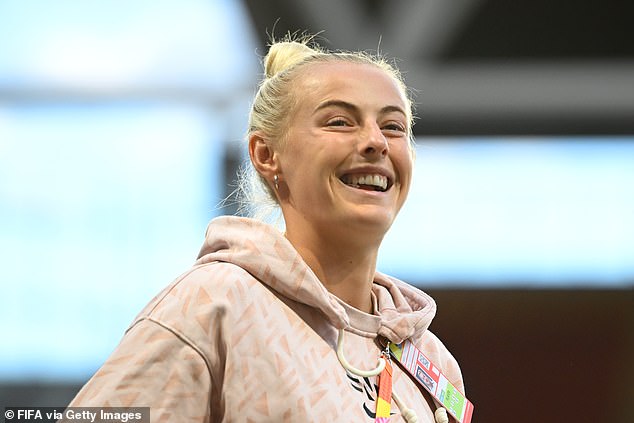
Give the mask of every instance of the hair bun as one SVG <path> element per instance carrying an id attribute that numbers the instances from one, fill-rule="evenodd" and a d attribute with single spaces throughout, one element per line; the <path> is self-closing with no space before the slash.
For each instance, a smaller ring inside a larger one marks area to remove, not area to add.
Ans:
<path id="1" fill-rule="evenodd" d="M 264 60 L 265 75 L 268 79 L 309 57 L 319 54 L 320 52 L 311 48 L 303 43 L 295 41 L 283 41 L 272 44 Z"/>

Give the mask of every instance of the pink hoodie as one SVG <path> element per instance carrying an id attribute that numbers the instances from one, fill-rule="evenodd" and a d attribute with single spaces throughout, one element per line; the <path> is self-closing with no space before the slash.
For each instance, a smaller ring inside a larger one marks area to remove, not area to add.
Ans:
<path id="1" fill-rule="evenodd" d="M 464 386 L 457 362 L 438 339 L 428 329 L 436 310 L 435 302 L 426 294 L 400 281 L 380 273 L 375 274 L 373 293 L 376 315 L 367 314 L 351 307 L 328 292 L 280 231 L 258 221 L 244 218 L 220 217 L 210 223 L 204 244 L 194 266 L 155 297 L 136 318 L 111 356 L 76 396 L 70 406 L 150 406 L 152 421 L 198 422 L 373 422 L 377 390 L 375 378 L 362 378 L 349 373 L 342 367 L 335 353 L 338 330 L 345 329 L 344 353 L 349 363 L 360 369 L 373 369 L 381 352 L 375 338 L 382 336 L 397 343 L 409 338 L 436 364 L 455 387 L 464 392 Z M 393 388 L 404 404 L 416 412 L 419 422 L 434 422 L 433 412 L 416 384 L 394 364 Z M 391 422 L 402 422 L 401 411 L 393 404 Z"/>

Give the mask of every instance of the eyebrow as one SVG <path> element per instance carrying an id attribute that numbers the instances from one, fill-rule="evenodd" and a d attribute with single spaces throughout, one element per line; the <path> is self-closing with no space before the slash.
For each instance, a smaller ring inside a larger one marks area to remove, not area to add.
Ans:
<path id="1" fill-rule="evenodd" d="M 314 112 L 317 112 L 323 109 L 330 107 L 339 107 L 348 110 L 353 113 L 360 114 L 360 109 L 355 105 L 351 103 L 341 100 L 329 100 L 322 103 L 317 106 Z M 380 109 L 380 113 L 398 112 L 404 115 L 402 116 L 408 117 L 404 110 L 400 107 L 395 105 L 389 105 Z"/>

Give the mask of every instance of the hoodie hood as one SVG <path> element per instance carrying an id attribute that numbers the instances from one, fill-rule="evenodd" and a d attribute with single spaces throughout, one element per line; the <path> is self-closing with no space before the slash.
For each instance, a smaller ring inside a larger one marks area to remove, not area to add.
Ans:
<path id="1" fill-rule="evenodd" d="M 421 291 L 396 279 L 377 272 L 374 277 L 373 294 L 376 315 L 369 315 L 350 306 L 329 292 L 319 280 L 292 245 L 277 229 L 265 223 L 252 219 L 229 216 L 224 216 L 212 220 L 207 229 L 205 240 L 195 264 L 204 264 L 217 261 L 231 263 L 242 268 L 271 289 L 280 295 L 320 311 L 336 329 L 349 328 L 354 331 L 371 336 L 381 335 L 393 342 L 399 343 L 406 339 L 419 340 L 435 316 L 436 306 L 432 298 Z"/>

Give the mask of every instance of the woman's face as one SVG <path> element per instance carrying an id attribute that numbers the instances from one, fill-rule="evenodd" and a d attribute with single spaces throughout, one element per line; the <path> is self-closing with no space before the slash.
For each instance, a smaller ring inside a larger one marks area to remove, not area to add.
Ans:
<path id="1" fill-rule="evenodd" d="M 412 153 L 409 143 L 409 129 L 407 101 L 395 80 L 381 69 L 372 65 L 346 62 L 327 62 L 308 65 L 294 83 L 295 105 L 283 146 L 278 155 L 281 170 L 280 179 L 287 187 L 280 193 L 287 229 L 307 225 L 323 234 L 350 233 L 372 235 L 381 239 L 392 223 L 405 200 L 410 186 L 412 170 Z"/>

